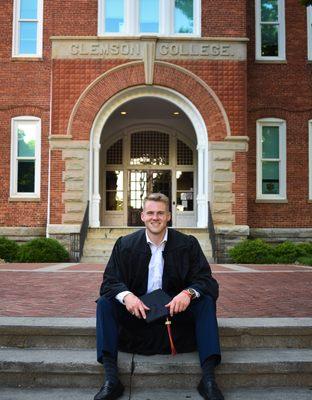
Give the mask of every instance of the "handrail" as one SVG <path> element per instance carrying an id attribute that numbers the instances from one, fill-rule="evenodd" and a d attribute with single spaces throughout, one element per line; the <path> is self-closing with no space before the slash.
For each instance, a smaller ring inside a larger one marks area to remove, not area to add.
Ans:
<path id="1" fill-rule="evenodd" d="M 87 235 L 89 224 L 89 202 L 88 200 L 87 204 L 82 222 L 79 233 L 71 233 L 70 236 L 70 259 L 76 262 L 80 262 L 81 258 L 83 255 L 83 251 L 84 245 Z"/>
<path id="2" fill-rule="evenodd" d="M 218 262 L 217 249 L 216 236 L 213 219 L 211 210 L 210 201 L 208 201 L 208 230 L 212 248 L 212 255 L 215 262 Z"/>

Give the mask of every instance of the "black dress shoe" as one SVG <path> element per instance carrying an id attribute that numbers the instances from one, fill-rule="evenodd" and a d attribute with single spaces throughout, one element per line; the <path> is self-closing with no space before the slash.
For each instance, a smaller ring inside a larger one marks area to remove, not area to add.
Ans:
<path id="1" fill-rule="evenodd" d="M 124 391 L 124 387 L 120 381 L 119 382 L 119 379 L 117 383 L 113 383 L 109 381 L 105 381 L 104 385 L 100 388 L 99 392 L 95 395 L 94 400 L 113 400 L 118 398 L 122 395 Z"/>
<path id="2" fill-rule="evenodd" d="M 224 400 L 224 397 L 217 384 L 214 380 L 209 380 L 202 378 L 197 388 L 198 391 L 201 396 L 206 400 Z"/>

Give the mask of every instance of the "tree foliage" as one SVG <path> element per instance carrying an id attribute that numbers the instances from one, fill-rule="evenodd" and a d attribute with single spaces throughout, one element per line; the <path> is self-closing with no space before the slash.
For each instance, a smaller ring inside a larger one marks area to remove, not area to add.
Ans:
<path id="1" fill-rule="evenodd" d="M 305 6 L 307 7 L 312 5 L 312 0 L 300 0 L 300 3 Z"/>

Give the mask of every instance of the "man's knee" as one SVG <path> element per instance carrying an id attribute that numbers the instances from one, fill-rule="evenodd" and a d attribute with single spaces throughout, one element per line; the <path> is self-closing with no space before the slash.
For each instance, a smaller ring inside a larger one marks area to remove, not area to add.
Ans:
<path id="1" fill-rule="evenodd" d="M 114 300 L 111 300 L 103 296 L 102 296 L 96 300 L 97 305 L 97 312 L 112 312 L 114 308 Z"/>

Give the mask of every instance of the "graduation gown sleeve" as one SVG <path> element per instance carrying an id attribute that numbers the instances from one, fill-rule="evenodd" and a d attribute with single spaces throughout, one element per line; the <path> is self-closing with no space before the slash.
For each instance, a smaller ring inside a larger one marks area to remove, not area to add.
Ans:
<path id="1" fill-rule="evenodd" d="M 129 290 L 124 281 L 123 276 L 124 274 L 121 257 L 122 257 L 121 248 L 121 242 L 122 238 L 120 237 L 116 242 L 113 249 L 111 256 L 105 269 L 103 277 L 103 281 L 100 288 L 100 294 L 110 299 L 114 297 L 121 292 Z"/>

